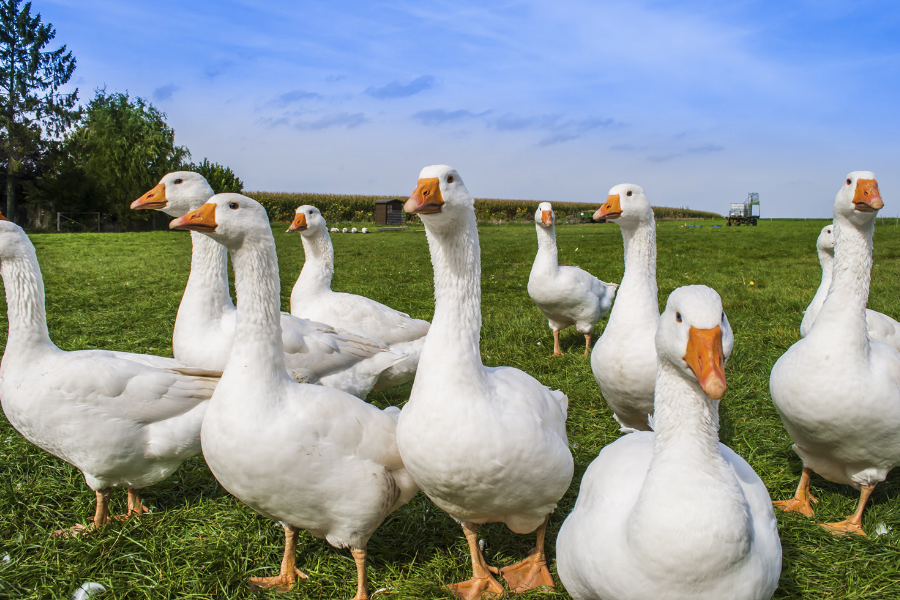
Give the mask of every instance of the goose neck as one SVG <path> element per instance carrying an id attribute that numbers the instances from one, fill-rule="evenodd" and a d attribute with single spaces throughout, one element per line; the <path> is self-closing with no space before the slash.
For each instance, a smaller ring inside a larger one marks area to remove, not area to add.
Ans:
<path id="1" fill-rule="evenodd" d="M 625 270 L 621 284 L 618 290 L 610 322 L 625 315 L 639 322 L 644 322 L 657 318 L 659 314 L 656 274 L 656 233 L 654 221 L 633 225 L 623 224 L 621 228 L 623 237 Z"/>
<path id="2" fill-rule="evenodd" d="M 654 402 L 654 457 L 671 452 L 684 452 L 702 461 L 708 461 L 720 456 L 718 445 L 718 401 L 712 400 L 703 392 L 697 381 L 687 379 L 667 360 L 660 359 L 658 364 Z"/>
<path id="3" fill-rule="evenodd" d="M 304 264 L 297 282 L 297 287 L 311 293 L 324 289 L 330 290 L 334 269 L 334 254 L 333 245 L 327 230 L 311 235 L 301 235 L 305 258 Z"/>
<path id="4" fill-rule="evenodd" d="M 446 229 L 426 228 L 434 271 L 435 285 L 435 311 L 433 320 L 421 359 L 426 361 L 426 350 L 430 345 L 435 346 L 434 354 L 445 357 L 473 358 L 479 367 L 481 363 L 480 347 L 481 313 L 481 271 L 479 242 L 475 214 L 466 214 L 462 222 Z"/>
<path id="5" fill-rule="evenodd" d="M 184 310 L 189 312 L 195 308 L 207 314 L 220 312 L 234 306 L 229 291 L 227 265 L 227 249 L 216 241 L 198 232 L 191 231 L 192 251 L 191 270 L 179 310 L 179 314 Z"/>
<path id="6" fill-rule="evenodd" d="M 536 260 L 554 267 L 558 266 L 558 249 L 555 234 L 555 224 L 549 227 L 545 227 L 539 224 L 535 224 L 538 242 L 538 250 Z"/>
<path id="7" fill-rule="evenodd" d="M 5 289 L 8 311 L 9 330 L 6 348 L 8 355 L 11 348 L 16 348 L 15 352 L 25 351 L 35 346 L 44 345 L 53 346 L 47 328 L 45 308 L 45 292 L 39 265 L 33 250 L 29 253 L 0 261 L 0 269 Z"/>

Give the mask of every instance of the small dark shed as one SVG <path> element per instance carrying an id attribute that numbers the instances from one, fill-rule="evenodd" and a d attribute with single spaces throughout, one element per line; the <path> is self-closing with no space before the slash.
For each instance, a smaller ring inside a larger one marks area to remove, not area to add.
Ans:
<path id="1" fill-rule="evenodd" d="M 400 225 L 404 222 L 403 203 L 401 200 L 394 198 L 386 198 L 375 201 L 375 224 L 380 225 Z"/>

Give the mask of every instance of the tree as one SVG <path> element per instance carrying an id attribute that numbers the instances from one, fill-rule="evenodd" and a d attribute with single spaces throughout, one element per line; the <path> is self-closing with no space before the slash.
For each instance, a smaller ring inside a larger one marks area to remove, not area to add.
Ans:
<path id="1" fill-rule="evenodd" d="M 74 161 L 96 187 L 99 197 L 94 210 L 117 215 L 121 219 L 144 219 L 149 211 L 129 211 L 129 203 L 157 184 L 165 173 L 176 170 L 190 158 L 190 152 L 184 146 L 176 146 L 174 142 L 175 132 L 165 121 L 166 115 L 140 97 L 130 98 L 127 92 L 108 94 L 101 88 L 84 110 L 85 117 L 82 123 L 67 139 L 66 145 Z"/>
<path id="2" fill-rule="evenodd" d="M 7 217 L 11 220 L 17 219 L 17 177 L 22 168 L 22 163 L 41 146 L 44 136 L 60 136 L 78 115 L 76 108 L 77 90 L 67 94 L 58 93 L 59 88 L 69 81 L 75 68 L 76 61 L 65 45 L 54 50 L 45 49 L 57 34 L 51 24 L 42 25 L 40 13 L 31 16 L 31 1 L 21 5 L 21 0 L 0 0 L 0 131 L 0 147 L 6 162 Z"/>
<path id="3" fill-rule="evenodd" d="M 198 164 L 189 163 L 181 168 L 182 170 L 193 171 L 198 173 L 204 177 L 213 189 L 215 193 L 239 193 L 243 191 L 243 183 L 230 168 L 216 163 L 211 163 L 206 157 L 202 162 Z"/>

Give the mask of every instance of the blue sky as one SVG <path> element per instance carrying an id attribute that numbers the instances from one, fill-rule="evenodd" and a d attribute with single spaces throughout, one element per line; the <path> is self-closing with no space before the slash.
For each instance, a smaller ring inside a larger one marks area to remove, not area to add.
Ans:
<path id="1" fill-rule="evenodd" d="M 180 1 L 34 0 L 34 8 L 57 29 L 57 42 L 66 44 L 79 61 L 73 80 L 85 102 L 101 87 L 146 98 L 166 113 L 180 143 L 195 155 L 231 166 L 252 190 L 408 195 L 422 166 L 443 162 L 457 168 L 474 196 L 601 203 L 613 184 L 640 183 L 653 204 L 722 211 L 752 191 L 760 192 L 763 216 L 822 217 L 830 215 L 834 195 L 848 171 L 873 170 L 878 176 L 889 216 L 900 210 L 900 125 L 900 4 L 890 1 L 606 2 L 602 1 L 506 2 L 353 1 L 309 2 Z"/>

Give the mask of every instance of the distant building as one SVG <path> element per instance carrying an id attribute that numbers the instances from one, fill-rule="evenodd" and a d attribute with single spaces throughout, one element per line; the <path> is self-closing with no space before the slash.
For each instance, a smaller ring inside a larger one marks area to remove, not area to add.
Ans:
<path id="1" fill-rule="evenodd" d="M 404 202 L 395 198 L 386 198 L 375 201 L 375 215 L 374 219 L 376 225 L 402 225 L 404 221 L 404 217 L 403 208 Z"/>

